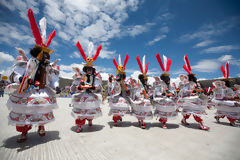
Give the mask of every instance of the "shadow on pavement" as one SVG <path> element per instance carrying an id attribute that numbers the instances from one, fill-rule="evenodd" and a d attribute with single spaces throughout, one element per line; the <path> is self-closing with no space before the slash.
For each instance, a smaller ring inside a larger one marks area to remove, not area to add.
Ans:
<path id="1" fill-rule="evenodd" d="M 92 126 L 84 125 L 81 132 L 94 132 L 102 130 L 102 129 L 106 126 L 102 125 L 93 124 Z M 78 133 L 76 131 L 77 127 L 76 126 L 72 126 L 71 129 L 72 131 Z"/>
<path id="2" fill-rule="evenodd" d="M 165 129 L 174 129 L 179 128 L 179 124 L 168 123 L 166 124 L 167 128 Z M 159 122 L 153 122 L 152 124 L 151 122 L 151 127 L 157 127 L 162 128 L 162 124 Z"/>
<path id="3" fill-rule="evenodd" d="M 133 124 L 131 123 L 133 122 L 127 121 L 118 122 L 118 126 L 114 126 L 114 122 L 112 121 L 110 121 L 109 123 L 108 121 L 108 126 L 109 124 L 110 128 L 117 127 L 129 127 Z"/>
<path id="4" fill-rule="evenodd" d="M 141 127 L 138 122 L 132 122 L 132 126 L 136 127 L 141 129 Z M 144 122 L 146 123 L 146 127 L 145 130 L 148 130 L 152 127 L 150 122 Z"/>
<path id="5" fill-rule="evenodd" d="M 28 138 L 25 142 L 21 143 L 18 143 L 17 140 L 19 136 L 19 135 L 11 137 L 3 141 L 3 145 L 1 147 L 12 149 L 14 149 L 18 148 L 17 151 L 18 152 L 20 152 L 31 148 L 40 144 L 43 144 L 51 141 L 58 140 L 60 139 L 59 135 L 59 131 L 46 131 L 46 136 L 42 137 L 39 136 L 37 132 L 32 132 L 28 133 Z"/>
<path id="6" fill-rule="evenodd" d="M 210 131 L 211 129 L 210 127 L 209 130 L 204 130 L 200 129 L 199 124 L 197 123 L 189 123 L 189 125 L 182 124 L 182 126 L 186 127 L 187 128 L 198 129 L 199 130 L 206 131 Z M 208 125 L 204 124 L 205 125 L 208 127 Z"/>
<path id="7" fill-rule="evenodd" d="M 218 122 L 213 122 L 218 125 L 222 125 L 230 127 L 240 127 L 240 124 L 239 123 L 235 123 L 235 126 L 231 126 L 229 122 L 221 122 L 221 120 L 218 124 Z"/>

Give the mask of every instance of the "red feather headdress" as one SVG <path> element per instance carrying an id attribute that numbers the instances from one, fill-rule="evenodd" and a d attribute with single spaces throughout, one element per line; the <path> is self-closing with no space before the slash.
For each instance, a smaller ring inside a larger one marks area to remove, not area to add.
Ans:
<path id="1" fill-rule="evenodd" d="M 35 39 L 35 40 L 37 47 L 41 47 L 43 51 L 48 52 L 50 54 L 54 52 L 54 51 L 47 48 L 50 44 L 56 33 L 56 32 L 54 29 L 51 33 L 48 38 L 47 42 L 44 44 L 43 40 L 41 36 L 40 32 L 35 19 L 32 9 L 30 8 L 28 11 L 28 17 L 33 36 Z"/>
<path id="2" fill-rule="evenodd" d="M 161 68 L 164 73 L 163 74 L 167 76 L 171 76 L 166 72 L 169 72 L 172 62 L 172 60 L 167 58 L 167 57 L 163 55 L 164 62 L 164 66 L 163 64 L 159 53 L 157 53 L 156 56 L 156 58 Z"/>
<path id="3" fill-rule="evenodd" d="M 89 55 L 88 58 L 82 48 L 81 43 L 80 45 L 79 40 L 76 44 L 76 45 L 80 52 L 83 58 L 87 63 L 88 64 L 84 64 L 88 66 L 93 66 L 92 62 L 94 62 L 97 58 L 99 55 L 102 48 L 102 45 L 98 45 L 100 46 L 98 47 L 96 52 L 93 58 L 92 57 L 93 44 L 90 42 L 88 48 Z"/>
<path id="4" fill-rule="evenodd" d="M 190 66 L 189 60 L 187 54 L 185 54 L 184 59 L 185 64 L 183 64 L 183 67 L 185 71 L 189 74 L 191 74 L 196 75 L 192 73 L 191 64 Z"/>
<path id="5" fill-rule="evenodd" d="M 113 62 L 117 70 L 117 72 L 124 72 L 126 64 L 127 64 L 129 57 L 127 52 L 125 59 L 124 58 L 124 63 L 122 66 L 121 58 L 120 54 L 118 59 L 119 63 L 119 65 L 117 62 L 115 58 L 114 57 Z"/>
<path id="6" fill-rule="evenodd" d="M 145 67 L 145 54 L 143 57 L 142 63 L 143 63 L 142 65 L 139 57 L 138 55 L 136 58 L 136 59 L 138 63 L 140 69 L 144 76 L 145 75 L 146 75 L 148 71 L 148 69 L 149 61 L 146 65 Z"/>
<path id="7" fill-rule="evenodd" d="M 227 61 L 225 65 L 225 69 L 222 64 L 221 67 L 222 68 L 220 68 L 223 74 L 224 78 L 228 79 L 229 77 L 229 61 Z"/>

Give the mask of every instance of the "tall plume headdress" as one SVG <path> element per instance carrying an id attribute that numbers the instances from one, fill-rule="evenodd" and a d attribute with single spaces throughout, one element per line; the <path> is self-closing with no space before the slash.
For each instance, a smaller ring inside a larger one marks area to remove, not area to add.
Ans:
<path id="1" fill-rule="evenodd" d="M 124 71 L 129 58 L 128 54 L 127 52 L 125 59 L 124 58 L 124 63 L 122 66 L 121 57 L 119 54 L 118 63 L 117 62 L 115 58 L 114 57 L 113 62 L 117 70 L 117 75 L 120 71 L 120 73 L 126 73 Z"/>
<path id="2" fill-rule="evenodd" d="M 162 75 L 169 76 L 171 75 L 166 72 L 169 72 L 172 62 L 172 60 L 167 58 L 164 54 L 163 56 L 164 64 L 163 64 L 159 53 L 157 53 L 156 56 L 156 58 L 161 68 L 164 73 L 160 74 Z"/>
<path id="3" fill-rule="evenodd" d="M 148 61 L 145 67 L 145 55 L 144 55 L 142 60 L 142 64 L 138 55 L 136 58 L 136 59 L 138 63 L 140 69 L 145 79 L 146 77 L 147 79 L 147 75 L 149 62 Z"/>
<path id="4" fill-rule="evenodd" d="M 48 48 L 51 43 L 51 42 L 54 37 L 57 31 L 53 30 L 46 41 L 46 18 L 44 17 L 40 20 L 39 25 L 40 23 L 40 28 L 42 33 L 42 37 L 41 35 L 35 19 L 32 9 L 30 8 L 28 11 L 28 17 L 30 24 L 33 36 L 35 40 L 36 44 L 34 47 L 37 47 L 41 48 L 42 51 L 37 58 L 37 59 L 41 59 L 42 55 L 43 57 L 43 52 L 48 52 L 46 53 L 52 54 L 54 51 Z"/>
<path id="5" fill-rule="evenodd" d="M 183 64 L 183 67 L 186 72 L 190 75 L 192 75 L 196 76 L 196 74 L 193 74 L 192 71 L 189 61 L 187 54 L 185 54 L 184 58 L 185 64 Z"/>
<path id="6" fill-rule="evenodd" d="M 79 40 L 76 44 L 76 45 L 80 52 L 83 58 L 87 63 L 83 65 L 88 66 L 95 66 L 91 63 L 94 62 L 96 60 L 99 55 L 102 48 L 102 45 L 98 45 L 100 46 L 98 47 L 96 52 L 93 58 L 92 55 L 93 49 L 94 47 L 92 42 L 90 42 L 88 46 L 88 51 L 89 55 L 88 58 L 82 48 L 81 43 L 80 45 Z"/>
<path id="7" fill-rule="evenodd" d="M 228 79 L 229 77 L 229 61 L 227 61 L 225 65 L 225 69 L 222 64 L 221 67 L 222 68 L 220 68 L 222 72 L 225 79 Z"/>

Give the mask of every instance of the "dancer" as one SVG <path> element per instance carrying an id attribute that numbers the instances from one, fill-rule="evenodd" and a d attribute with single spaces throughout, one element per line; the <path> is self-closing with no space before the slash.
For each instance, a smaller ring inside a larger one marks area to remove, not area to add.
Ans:
<path id="1" fill-rule="evenodd" d="M 176 118 L 178 114 L 177 111 L 177 107 L 176 103 L 177 99 L 176 94 L 174 91 L 175 90 L 171 88 L 170 81 L 170 74 L 167 73 L 170 69 L 172 61 L 172 60 L 163 55 L 164 62 L 164 66 L 161 59 L 159 53 L 157 53 L 156 56 L 157 60 L 160 65 L 161 68 L 164 73 L 160 74 L 160 80 L 159 77 L 153 77 L 155 78 L 154 87 L 155 88 L 153 98 L 155 109 L 154 115 L 158 117 L 159 117 L 159 121 L 161 122 L 163 128 L 167 128 L 167 126 L 166 124 L 168 119 L 172 119 Z"/>
<path id="2" fill-rule="evenodd" d="M 183 108 L 182 112 L 183 118 L 181 122 L 185 125 L 189 125 L 189 123 L 187 123 L 187 120 L 190 116 L 192 114 L 194 118 L 199 124 L 199 128 L 203 130 L 209 130 L 209 128 L 203 124 L 203 120 L 202 118 L 206 113 L 205 111 L 207 103 L 207 97 L 203 94 L 201 94 L 205 91 L 201 89 L 200 86 L 198 86 L 196 75 L 192 73 L 191 67 L 188 58 L 186 54 L 184 57 L 184 60 L 186 64 L 186 66 L 184 63 L 183 67 L 188 74 L 187 76 L 180 75 L 180 79 L 181 79 L 183 83 L 181 85 L 179 103 L 183 103 L 181 104 L 180 104 Z"/>
<path id="3" fill-rule="evenodd" d="M 51 110 L 58 107 L 56 100 L 56 95 L 55 88 L 52 88 L 48 85 L 50 80 L 48 79 L 49 71 L 51 67 L 49 63 L 50 56 L 54 51 L 48 48 L 52 40 L 55 35 L 55 30 L 51 33 L 46 43 L 46 35 L 43 33 L 46 33 L 46 19 L 44 18 L 40 20 L 40 24 L 43 35 L 41 36 L 34 17 L 33 12 L 30 8 L 28 11 L 28 16 L 33 34 L 36 44 L 30 51 L 31 58 L 28 60 L 26 69 L 23 78 L 21 74 L 18 75 L 15 69 L 13 74 L 17 76 L 12 76 L 12 80 L 17 84 L 15 89 L 11 93 L 8 101 L 7 106 L 10 111 L 9 118 L 9 123 L 15 125 L 17 131 L 22 133 L 18 140 L 19 144 L 20 143 L 26 140 L 28 131 L 32 128 L 32 125 L 38 125 L 38 132 L 39 136 L 45 136 L 45 130 L 44 125 L 54 120 L 53 111 Z"/>
<path id="4" fill-rule="evenodd" d="M 56 94 L 59 94 L 61 91 L 59 87 L 59 77 L 60 69 L 59 65 L 56 64 L 61 60 L 59 59 L 58 58 L 55 62 L 51 63 L 50 64 L 51 68 L 49 72 L 49 76 L 50 82 L 49 80 L 50 84 L 49 83 L 50 87 L 55 89 L 56 90 Z"/>
<path id="5" fill-rule="evenodd" d="M 72 86 L 72 91 L 75 91 L 75 94 L 72 95 L 72 115 L 75 119 L 75 123 L 77 127 L 76 132 L 78 133 L 82 131 L 82 128 L 85 124 L 86 120 L 88 121 L 88 125 L 92 127 L 92 123 L 93 119 L 98 117 L 102 115 L 102 112 L 100 106 L 102 99 L 101 90 L 102 92 L 102 79 L 100 73 L 97 73 L 92 63 L 96 60 L 99 55 L 102 48 L 101 44 L 97 49 L 96 53 L 92 59 L 93 46 L 94 45 L 90 42 L 88 46 L 89 57 L 86 57 L 86 55 L 81 46 L 79 42 L 78 41 L 76 45 L 79 50 L 83 58 L 83 59 L 88 63 L 84 64 L 83 71 L 85 73 L 81 73 L 79 69 L 75 68 L 76 73 L 75 76 L 76 76 Z M 74 86 L 76 88 L 73 90 Z"/>
<path id="6" fill-rule="evenodd" d="M 132 104 L 132 113 L 138 120 L 138 122 L 141 128 L 144 129 L 146 128 L 146 124 L 145 124 L 144 120 L 150 120 L 153 118 L 152 109 L 153 107 L 150 101 L 150 89 L 148 83 L 147 85 L 148 77 L 147 75 L 149 62 L 148 62 L 145 67 L 145 56 L 143 56 L 142 65 L 139 56 L 136 57 L 140 70 L 141 70 L 141 74 L 139 74 L 138 79 L 139 81 L 140 79 L 141 84 L 135 82 L 137 81 L 133 79 L 129 79 L 130 83 L 131 87 L 132 86 L 130 99 Z"/>
<path id="7" fill-rule="evenodd" d="M 109 81 L 108 83 L 113 83 L 113 87 L 112 88 L 109 92 L 110 97 L 109 98 L 109 104 L 110 108 L 109 115 L 113 115 L 114 126 L 118 126 L 118 121 L 122 121 L 122 117 L 126 114 L 129 114 L 130 112 L 130 106 L 129 97 L 128 97 L 130 94 L 129 88 L 125 81 L 126 75 L 126 74 L 124 71 L 129 58 L 128 54 L 126 54 L 126 55 L 123 66 L 122 64 L 120 54 L 119 57 L 119 64 L 117 64 L 116 60 L 114 57 L 113 62 L 117 70 L 116 76 L 112 82 Z M 110 86 L 110 85 L 111 84 L 107 85 Z"/>
<path id="8" fill-rule="evenodd" d="M 28 59 L 25 54 L 24 50 L 20 48 L 15 48 L 18 50 L 19 56 L 16 57 L 16 59 L 15 63 L 13 67 L 13 71 L 9 77 L 10 82 L 13 83 L 21 83 L 22 79 L 24 75 L 25 70 L 26 70 Z"/>
<path id="9" fill-rule="evenodd" d="M 222 80 L 224 81 L 217 81 L 213 82 L 213 85 L 216 87 L 213 89 L 214 95 L 213 101 L 216 105 L 217 110 L 215 118 L 219 124 L 220 122 L 220 118 L 224 118 L 226 116 L 229 121 L 231 126 L 235 126 L 235 121 L 240 119 L 240 105 L 238 97 L 233 91 L 230 87 L 229 72 L 229 62 L 227 62 L 224 69 L 223 65 L 221 66 L 221 70 L 225 79 Z"/>

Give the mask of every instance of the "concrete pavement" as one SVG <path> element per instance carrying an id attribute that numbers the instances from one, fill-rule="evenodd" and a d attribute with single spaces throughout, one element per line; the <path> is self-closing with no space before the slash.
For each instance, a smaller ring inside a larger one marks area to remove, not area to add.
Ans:
<path id="1" fill-rule="evenodd" d="M 208 115 L 205 119 L 204 123 L 210 127 L 210 131 L 206 131 L 200 130 L 192 117 L 188 121 L 191 125 L 186 127 L 181 124 L 181 115 L 175 120 L 170 120 L 167 125 L 168 129 L 162 129 L 160 124 L 155 118 L 147 123 L 147 128 L 144 130 L 138 127 L 138 123 L 135 117 L 127 116 L 123 117 L 123 123 L 118 127 L 114 127 L 111 118 L 108 114 L 109 108 L 107 104 L 102 104 L 103 116 L 93 121 L 93 127 L 85 126 L 82 133 L 75 133 L 74 120 L 70 113 L 72 108 L 69 108 L 70 98 L 57 98 L 59 107 L 54 113 L 55 117 L 55 121 L 46 125 L 46 137 L 39 137 L 37 133 L 37 127 L 33 127 L 30 131 L 26 142 L 19 144 L 16 141 L 20 133 L 16 132 L 15 127 L 8 124 L 7 116 L 9 112 L 6 107 L 7 95 L 5 97 L 0 99 L 0 160 L 7 160 L 29 159 L 38 160 L 56 160 L 60 159 L 69 160 L 144 160 L 155 160 L 159 159 L 170 160 L 182 159 L 207 160 L 224 160 L 228 159 L 235 160 L 240 160 L 240 127 L 230 127 L 226 119 L 222 120 L 222 124 L 217 124 L 214 118 L 214 110 L 207 110 Z"/>

